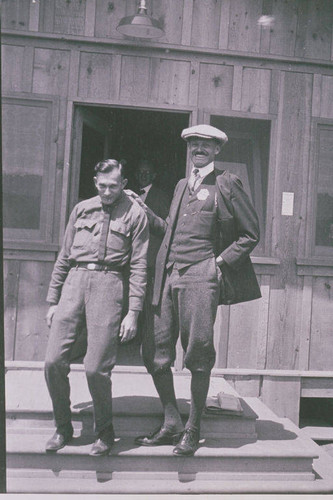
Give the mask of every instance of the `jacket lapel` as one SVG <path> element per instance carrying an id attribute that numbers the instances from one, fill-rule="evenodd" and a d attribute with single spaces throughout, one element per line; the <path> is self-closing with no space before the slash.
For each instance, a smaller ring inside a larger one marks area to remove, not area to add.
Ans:
<path id="1" fill-rule="evenodd" d="M 182 198 L 184 192 L 187 185 L 187 178 L 184 178 L 179 181 L 178 187 L 174 195 L 170 210 L 170 224 L 172 230 L 174 226 L 177 219 L 177 216 Z"/>

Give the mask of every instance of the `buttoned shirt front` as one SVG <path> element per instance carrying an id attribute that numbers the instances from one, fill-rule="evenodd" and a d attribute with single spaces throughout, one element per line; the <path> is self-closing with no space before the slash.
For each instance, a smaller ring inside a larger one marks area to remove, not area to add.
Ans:
<path id="1" fill-rule="evenodd" d="M 129 308 L 135 310 L 141 310 L 145 291 L 146 281 L 147 252 L 149 236 L 148 222 L 144 211 L 123 192 L 118 200 L 110 207 L 110 221 L 103 264 L 116 267 L 122 269 L 128 262 L 130 267 L 129 288 Z M 48 303 L 57 304 L 60 298 L 62 286 L 67 276 L 70 267 L 81 262 L 98 262 L 98 254 L 104 217 L 104 210 L 99 196 L 83 201 L 74 207 L 67 226 L 62 247 L 54 267 L 47 297 Z"/>
<path id="2" fill-rule="evenodd" d="M 197 175 L 198 177 L 195 184 L 194 189 L 196 190 L 200 185 L 203 179 L 212 172 L 214 171 L 214 162 L 210 163 L 204 167 L 198 168 L 194 166 L 193 166 L 191 171 L 190 178 L 194 176 L 194 170 L 198 171 Z"/>

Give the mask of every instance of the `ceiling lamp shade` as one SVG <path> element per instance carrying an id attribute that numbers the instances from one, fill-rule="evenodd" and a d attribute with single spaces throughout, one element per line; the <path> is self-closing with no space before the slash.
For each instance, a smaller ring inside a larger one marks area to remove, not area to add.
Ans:
<path id="1" fill-rule="evenodd" d="M 146 4 L 145 0 L 140 0 L 140 4 L 136 15 L 132 16 L 125 17 L 120 20 L 119 24 L 116 29 L 122 34 L 130 37 L 148 39 L 157 38 L 163 36 L 164 32 L 158 20 L 148 16 L 147 11 Z"/>

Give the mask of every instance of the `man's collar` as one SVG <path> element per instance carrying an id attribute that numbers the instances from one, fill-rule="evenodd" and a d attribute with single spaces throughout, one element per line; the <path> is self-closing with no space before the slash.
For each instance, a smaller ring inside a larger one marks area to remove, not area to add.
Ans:
<path id="1" fill-rule="evenodd" d="M 199 171 L 199 176 L 201 177 L 205 177 L 210 173 L 214 171 L 214 162 L 212 162 L 210 163 L 204 167 L 198 169 Z M 192 173 L 195 167 L 193 165 L 192 169 Z"/>

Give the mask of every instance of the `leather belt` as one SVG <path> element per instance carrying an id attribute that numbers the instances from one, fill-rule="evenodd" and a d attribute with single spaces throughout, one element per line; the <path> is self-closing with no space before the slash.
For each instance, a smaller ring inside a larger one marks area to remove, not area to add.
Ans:
<path id="1" fill-rule="evenodd" d="M 118 271 L 118 272 L 122 271 L 122 268 L 118 266 L 107 265 L 103 265 L 95 263 L 79 262 L 78 263 L 74 263 L 71 267 L 76 268 L 81 268 L 89 270 L 98 271 Z"/>

